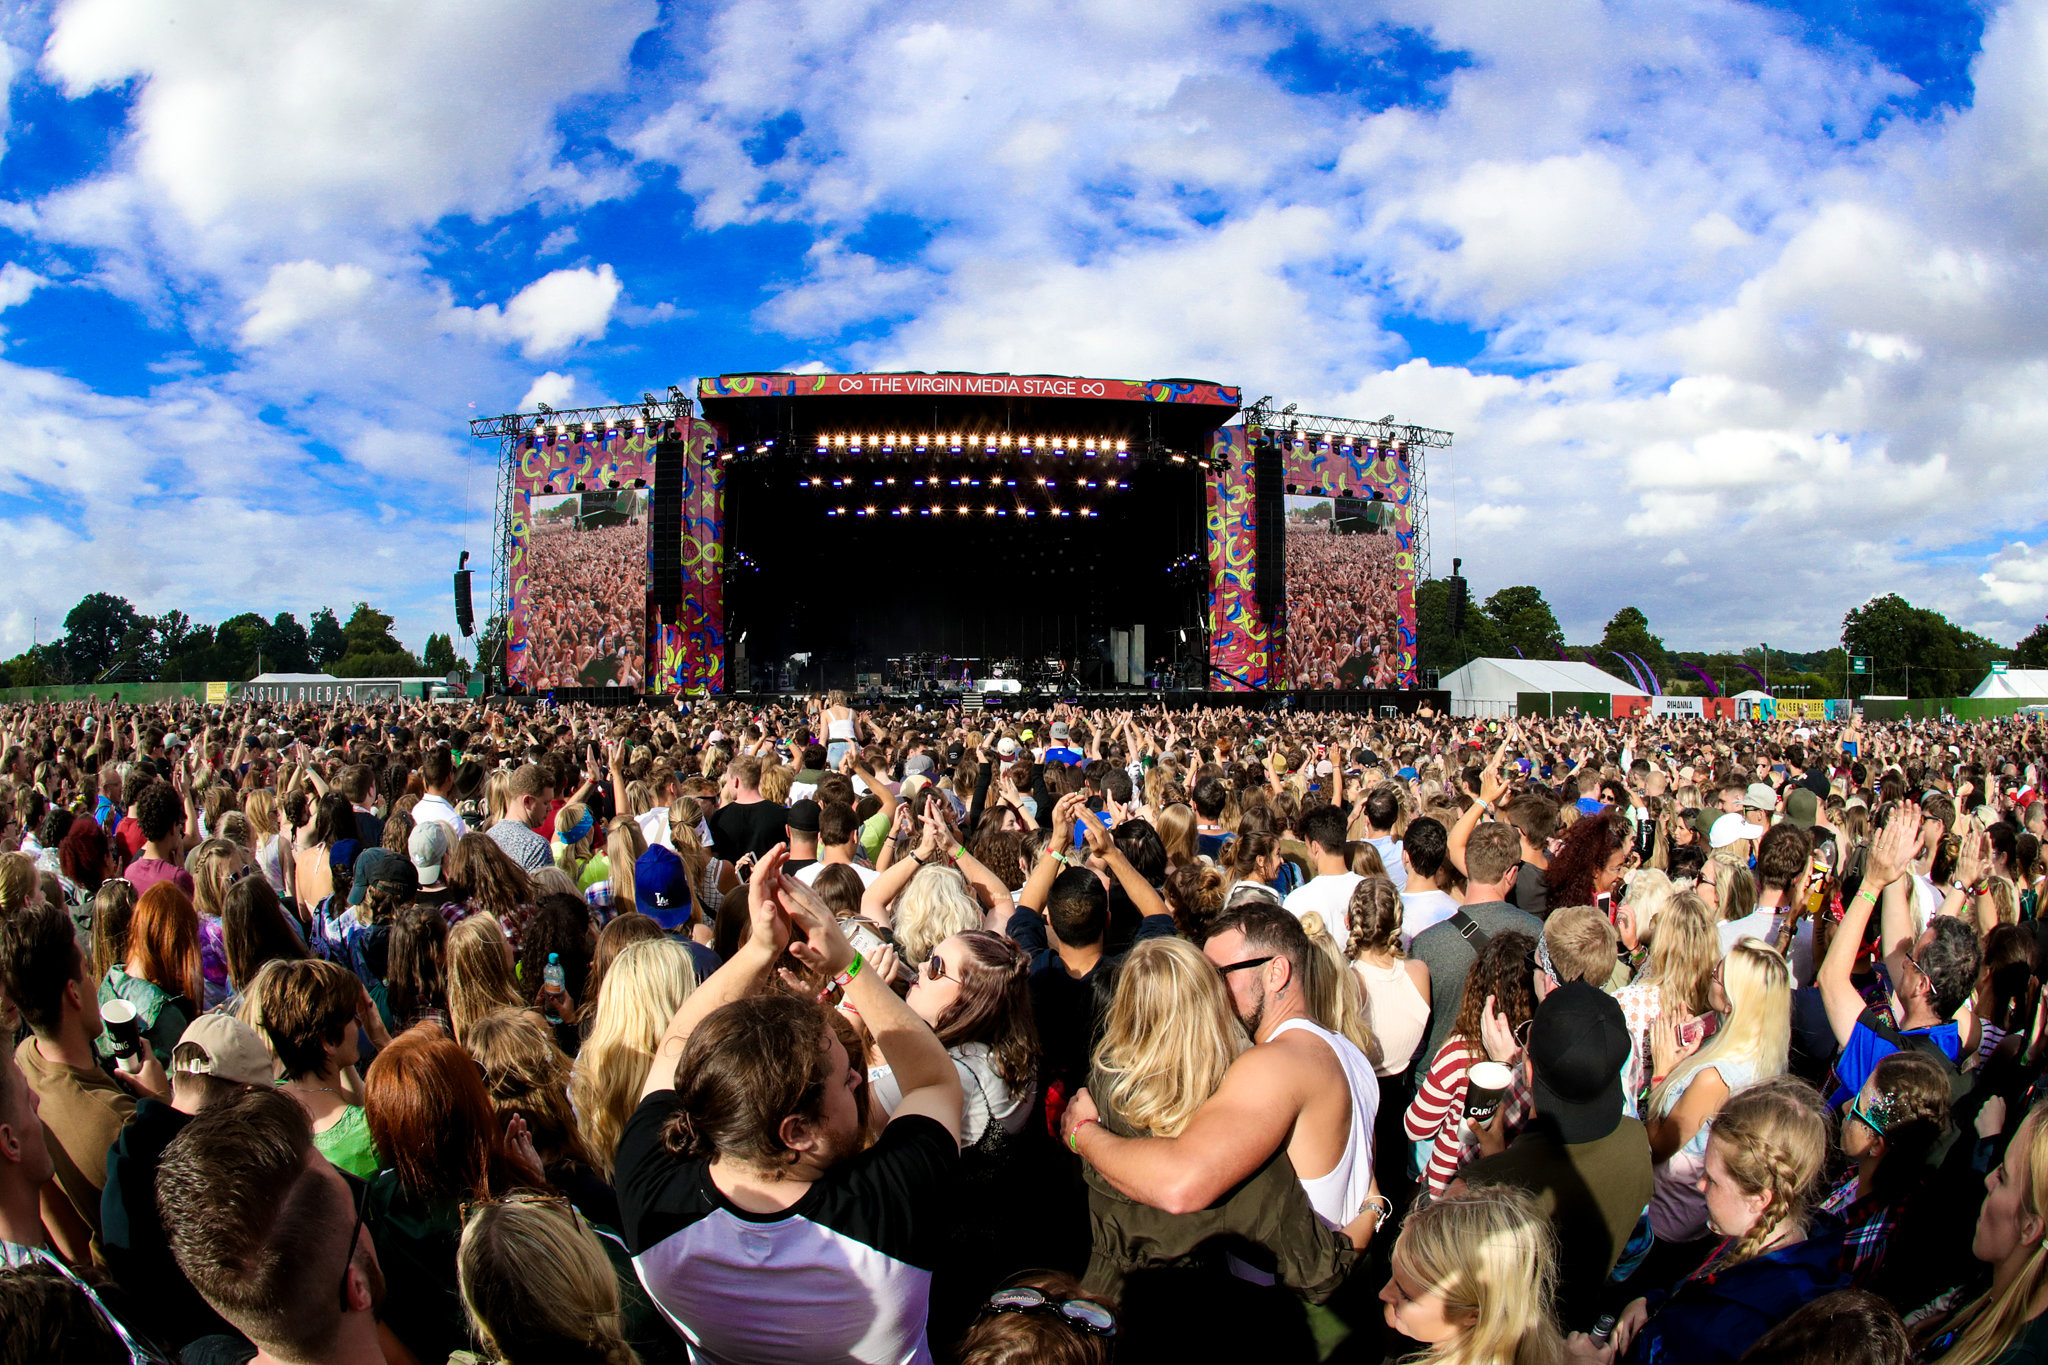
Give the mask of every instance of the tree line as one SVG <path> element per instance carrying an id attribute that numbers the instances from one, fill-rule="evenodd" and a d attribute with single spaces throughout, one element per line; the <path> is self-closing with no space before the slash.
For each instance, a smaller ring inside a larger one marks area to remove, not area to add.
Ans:
<path id="1" fill-rule="evenodd" d="M 245 681 L 261 673 L 324 672 L 337 677 L 438 676 L 469 668 L 448 634 L 430 634 L 420 655 L 413 654 L 392 634 L 393 616 L 357 601 L 345 621 L 332 607 L 322 607 L 303 624 L 289 611 L 268 619 L 248 611 L 214 625 L 199 623 L 178 609 L 147 616 L 122 596 L 97 591 L 83 598 L 64 618 L 62 636 L 0 663 L 0 686 L 180 681 Z"/>
<path id="2" fill-rule="evenodd" d="M 1777 650 L 1764 643 L 1734 651 L 1688 651 L 1668 647 L 1639 608 L 1625 605 L 1608 621 L 1597 643 L 1570 645 L 1540 589 L 1529 585 L 1510 586 L 1468 603 L 1460 630 L 1452 630 L 1452 584 L 1433 578 L 1419 584 L 1416 596 L 1419 668 L 1446 674 L 1475 658 L 1502 657 L 1588 662 L 1618 677 L 1632 678 L 1634 670 L 1619 655 L 1628 656 L 1650 671 L 1668 694 L 1705 694 L 1716 688 L 1727 696 L 1767 684 L 1779 696 L 1837 697 L 1873 694 L 1947 698 L 1970 693 L 1996 660 L 2015 668 L 2048 668 L 2048 621 L 2015 645 L 2006 646 L 1959 627 L 1937 612 L 1912 605 L 1895 593 L 1877 597 L 1846 613 L 1838 646 L 1818 651 Z M 1870 660 L 1867 673 L 1850 672 L 1852 655 Z"/>

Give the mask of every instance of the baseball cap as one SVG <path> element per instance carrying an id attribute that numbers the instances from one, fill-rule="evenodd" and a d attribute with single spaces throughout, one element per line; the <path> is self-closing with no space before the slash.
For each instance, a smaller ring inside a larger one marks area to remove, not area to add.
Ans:
<path id="1" fill-rule="evenodd" d="M 817 833 L 819 826 L 819 805 L 814 799 L 804 798 L 793 803 L 789 806 L 785 824 L 791 831 Z"/>
<path id="2" fill-rule="evenodd" d="M 692 901 L 687 876 L 680 857 L 671 849 L 661 845 L 652 845 L 636 862 L 634 872 L 637 911 L 653 918 L 667 931 L 679 928 L 689 921 Z"/>
<path id="3" fill-rule="evenodd" d="M 929 755 L 920 753 L 911 756 L 905 760 L 904 769 L 906 777 L 919 774 L 929 773 L 933 767 L 933 762 Z"/>
<path id="4" fill-rule="evenodd" d="M 1573 981 L 1552 990 L 1536 1010 L 1528 1042 L 1532 1094 L 1537 1114 L 1553 1122 L 1566 1145 L 1596 1141 L 1614 1132 L 1624 1111 L 1620 1069 L 1630 1056 L 1629 1032 L 1619 1003 L 1584 981 Z"/>
<path id="5" fill-rule="evenodd" d="M 949 743 L 945 752 L 947 763 L 951 765 L 957 765 L 965 754 L 964 745 L 958 740 Z"/>
<path id="6" fill-rule="evenodd" d="M 199 1015 L 182 1033 L 172 1054 L 172 1071 L 198 1075 L 210 1075 L 226 1081 L 254 1086 L 273 1084 L 278 1066 L 254 1028 L 224 1012 Z"/>
<path id="7" fill-rule="evenodd" d="M 1026 728 L 1020 732 L 1020 738 L 1025 741 L 1032 741 L 1035 737 L 1035 732 L 1031 729 Z"/>
<path id="8" fill-rule="evenodd" d="M 373 884 L 396 886 L 409 893 L 417 890 L 418 874 L 409 859 L 380 847 L 363 850 L 356 860 L 348 904 L 360 905 L 369 886 Z"/>
<path id="9" fill-rule="evenodd" d="M 1777 810 L 1778 800 L 1777 794 L 1767 783 L 1758 782 L 1748 785 L 1743 802 L 1744 809 L 1755 809 L 1769 812 Z"/>
<path id="10" fill-rule="evenodd" d="M 1018 748 L 1017 741 L 1006 736 L 997 742 L 996 749 L 998 754 L 1003 758 L 1008 759 L 1014 757 Z"/>
<path id="11" fill-rule="evenodd" d="M 1804 787 L 1796 787 L 1787 793 L 1785 800 L 1785 813 L 1787 818 L 1801 829 L 1811 830 L 1818 821 L 1818 798 L 1811 790 Z"/>
<path id="12" fill-rule="evenodd" d="M 449 850 L 449 826 L 437 820 L 429 820 L 415 826 L 409 841 L 409 856 L 422 883 L 433 883 L 441 880 L 442 866 Z"/>
<path id="13" fill-rule="evenodd" d="M 1710 847 L 1716 850 L 1743 839 L 1760 840 L 1766 832 L 1765 827 L 1748 822 L 1740 813 L 1724 813 L 1715 820 L 1708 835 Z"/>
<path id="14" fill-rule="evenodd" d="M 1070 739 L 1070 729 L 1065 722 L 1055 722 L 1050 729 L 1050 736 L 1053 740 L 1063 742 Z"/>
<path id="15" fill-rule="evenodd" d="M 337 841 L 330 846 L 329 855 L 330 866 L 343 866 L 353 869 L 362 850 L 361 840 L 351 838 Z"/>

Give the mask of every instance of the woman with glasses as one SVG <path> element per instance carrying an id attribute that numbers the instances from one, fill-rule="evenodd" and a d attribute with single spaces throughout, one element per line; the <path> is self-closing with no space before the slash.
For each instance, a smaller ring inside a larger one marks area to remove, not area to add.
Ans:
<path id="1" fill-rule="evenodd" d="M 1884 1057 L 1842 1115 L 1839 1139 L 1843 1151 L 1856 1165 L 1821 1204 L 1822 1211 L 1841 1217 L 1847 1226 L 1842 1266 L 1861 1288 L 1893 1289 L 1884 1273 L 1902 1218 L 1927 1184 L 1931 1171 L 1927 1159 L 1950 1126 L 1951 1074 L 1926 1054 L 1903 1050 Z"/>
<path id="2" fill-rule="evenodd" d="M 963 1150 L 994 1144 L 993 1131 L 1013 1137 L 1025 1129 L 1035 1091 L 1038 1043 L 1029 990 L 1030 961 L 1023 949 L 1008 937 L 977 928 L 945 938 L 925 958 L 904 1000 L 932 1028 L 959 1070 L 965 1094 L 960 1140 Z M 869 1070 L 876 1128 L 885 1122 L 901 1097 L 889 1068 L 885 1064 Z"/>
<path id="3" fill-rule="evenodd" d="M 1637 1276 L 1652 1288 L 1691 1270 L 1712 1250 L 1706 1198 L 1701 1191 L 1709 1123 L 1733 1094 L 1786 1072 L 1790 1045 L 1790 975 L 1784 956 L 1756 939 L 1742 939 L 1714 970 L 1709 1001 L 1722 1020 L 1719 1030 L 1702 1045 L 1680 1037 L 1675 1016 L 1662 1015 L 1651 1027 L 1652 1086 L 1644 1115 L 1656 1168 L 1649 1218 L 1658 1243 Z"/>

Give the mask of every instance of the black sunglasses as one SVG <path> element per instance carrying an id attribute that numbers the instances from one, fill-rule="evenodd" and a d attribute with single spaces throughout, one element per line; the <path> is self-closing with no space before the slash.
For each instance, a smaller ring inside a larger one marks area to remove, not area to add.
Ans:
<path id="1" fill-rule="evenodd" d="M 1224 966 L 1218 967 L 1219 974 L 1225 976 L 1246 969 L 1261 966 L 1274 960 L 1275 954 L 1246 960 Z"/>
<path id="2" fill-rule="evenodd" d="M 1090 1335 L 1112 1337 L 1117 1334 L 1117 1321 L 1114 1312 L 1102 1304 L 1088 1299 L 1072 1298 L 1056 1301 L 1038 1289 L 1030 1287 L 1016 1287 L 996 1291 L 985 1303 L 983 1312 L 1002 1313 L 1052 1312 L 1069 1325 Z"/>

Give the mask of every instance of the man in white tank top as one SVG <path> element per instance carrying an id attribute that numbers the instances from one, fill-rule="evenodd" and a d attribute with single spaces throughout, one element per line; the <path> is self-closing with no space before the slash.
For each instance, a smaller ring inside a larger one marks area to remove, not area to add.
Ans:
<path id="1" fill-rule="evenodd" d="M 1284 1147 L 1313 1209 L 1327 1226 L 1343 1229 L 1362 1250 L 1378 1225 L 1371 1159 L 1379 1087 L 1370 1062 L 1354 1043 L 1317 1023 L 1309 1009 L 1302 966 L 1316 950 L 1292 915 L 1277 905 L 1253 903 L 1224 912 L 1202 950 L 1223 976 L 1235 1010 L 1256 1044 L 1233 1061 L 1222 1084 L 1177 1137 L 1124 1139 L 1102 1126 L 1088 1092 L 1081 1090 L 1063 1117 L 1062 1130 L 1069 1144 L 1125 1195 L 1171 1214 L 1207 1208 Z"/>

